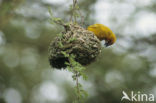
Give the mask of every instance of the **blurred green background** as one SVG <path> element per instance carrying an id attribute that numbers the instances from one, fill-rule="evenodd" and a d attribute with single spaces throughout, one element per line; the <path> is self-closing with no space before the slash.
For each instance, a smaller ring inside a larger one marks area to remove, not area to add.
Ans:
<path id="1" fill-rule="evenodd" d="M 63 18 L 66 21 L 70 18 L 69 5 L 72 4 L 72 0 L 0 0 L 0 103 L 71 103 L 75 99 L 73 88 L 75 84 L 72 80 L 71 73 L 65 70 L 57 70 L 50 67 L 48 60 L 48 47 L 51 41 L 54 38 L 64 29 L 57 25 L 51 25 L 48 20 L 50 18 L 47 7 L 51 6 L 54 16 Z M 96 23 L 101 23 L 111 28 L 117 37 L 117 41 L 115 45 L 107 48 L 103 47 L 102 52 L 95 62 L 88 66 L 86 72 L 88 79 L 87 81 L 81 81 L 85 90 L 87 90 L 89 94 L 86 103 L 130 103 L 127 101 L 121 101 L 122 91 L 126 91 L 129 95 L 131 91 L 149 94 L 154 94 L 156 97 L 156 0 L 78 0 L 81 11 L 87 26 Z M 143 103 L 141 102 L 132 102 L 135 103 Z"/>

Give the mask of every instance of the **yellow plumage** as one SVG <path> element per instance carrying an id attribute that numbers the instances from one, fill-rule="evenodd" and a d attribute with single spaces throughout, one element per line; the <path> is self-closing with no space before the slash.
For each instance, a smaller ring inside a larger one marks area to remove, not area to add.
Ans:
<path id="1" fill-rule="evenodd" d="M 102 41 L 103 40 L 105 40 L 105 45 L 108 46 L 109 46 L 115 43 L 116 39 L 116 38 L 115 34 L 111 31 L 111 29 L 106 26 L 105 26 L 102 24 L 93 24 L 95 25 L 91 25 L 87 28 L 90 32 L 91 31 L 96 35 L 98 39 Z"/>

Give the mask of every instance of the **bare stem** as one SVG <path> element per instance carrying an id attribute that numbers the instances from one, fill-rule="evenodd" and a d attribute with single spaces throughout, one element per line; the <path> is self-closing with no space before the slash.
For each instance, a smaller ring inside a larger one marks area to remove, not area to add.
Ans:
<path id="1" fill-rule="evenodd" d="M 79 75 L 78 77 L 78 72 L 76 72 L 76 82 L 77 94 L 77 99 L 78 103 L 80 103 L 80 94 L 79 85 L 79 80 L 78 79 Z"/>
<path id="2" fill-rule="evenodd" d="M 74 13 L 76 9 L 76 5 L 78 1 L 77 0 L 73 0 L 72 11 L 71 10 L 72 13 L 70 19 L 70 21 L 73 21 L 73 15 L 74 17 L 74 22 L 76 22 L 76 16 L 75 18 Z"/>
<path id="3" fill-rule="evenodd" d="M 83 25 L 84 25 L 84 15 L 83 17 L 80 10 L 78 10 L 79 14 L 81 18 L 81 20 L 80 24 Z"/>

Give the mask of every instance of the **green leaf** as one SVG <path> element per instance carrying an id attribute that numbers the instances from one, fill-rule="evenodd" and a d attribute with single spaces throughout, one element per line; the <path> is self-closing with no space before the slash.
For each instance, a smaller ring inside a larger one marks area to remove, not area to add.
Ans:
<path id="1" fill-rule="evenodd" d="M 50 7 L 48 7 L 48 10 L 51 17 L 53 17 L 53 15 L 52 11 Z"/>
<path id="2" fill-rule="evenodd" d="M 68 43 L 72 42 L 73 41 L 77 40 L 77 38 L 73 37 L 74 38 L 69 38 Z"/>
<path id="3" fill-rule="evenodd" d="M 59 47 L 62 48 L 63 48 L 63 46 L 62 42 L 59 42 Z"/>
<path id="4" fill-rule="evenodd" d="M 81 93 L 83 97 L 87 98 L 88 97 L 88 93 L 84 90 L 80 90 Z"/>
<path id="5" fill-rule="evenodd" d="M 65 53 L 67 52 L 62 51 L 61 52 L 65 57 L 69 57 L 69 54 Z"/>

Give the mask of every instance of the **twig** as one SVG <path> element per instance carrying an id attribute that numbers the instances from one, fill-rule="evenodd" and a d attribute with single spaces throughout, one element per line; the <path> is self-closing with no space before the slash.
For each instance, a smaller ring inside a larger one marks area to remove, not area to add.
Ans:
<path id="1" fill-rule="evenodd" d="M 76 70 L 76 82 L 77 92 L 78 96 L 77 94 L 77 99 L 78 103 L 80 103 L 80 92 L 79 87 L 79 83 L 78 76 L 79 78 L 78 73 Z"/>
<path id="2" fill-rule="evenodd" d="M 70 19 L 71 23 L 73 20 L 73 15 L 74 17 L 74 22 L 76 22 L 76 16 L 75 18 L 74 13 L 76 9 L 76 5 L 78 1 L 77 0 L 73 0 L 72 11 L 72 13 Z"/>
<path id="3" fill-rule="evenodd" d="M 81 20 L 80 24 L 83 25 L 84 25 L 84 15 L 83 17 L 80 11 L 81 10 L 78 10 Z"/>

